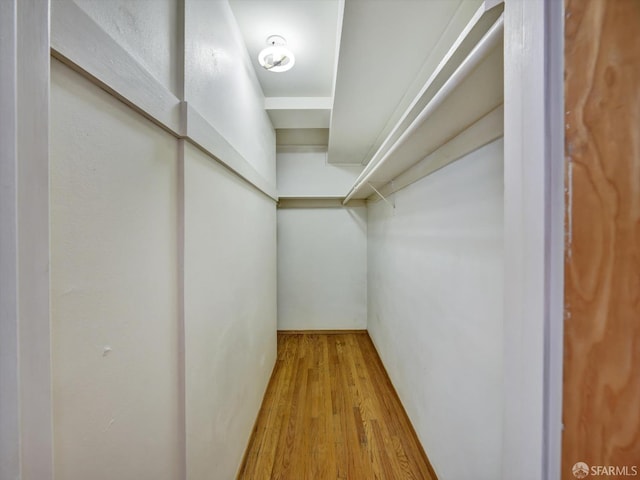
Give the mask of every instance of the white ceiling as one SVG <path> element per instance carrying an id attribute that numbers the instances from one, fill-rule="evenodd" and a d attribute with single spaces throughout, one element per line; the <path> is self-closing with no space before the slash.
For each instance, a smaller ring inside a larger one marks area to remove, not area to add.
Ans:
<path id="1" fill-rule="evenodd" d="M 336 41 L 338 30 L 338 0 L 230 0 L 230 4 L 237 20 L 249 53 L 254 63 L 265 97 L 328 97 L 332 95 L 334 70 L 336 57 Z M 275 73 L 264 70 L 257 62 L 258 53 L 266 46 L 266 38 L 273 34 L 283 36 L 296 58 L 296 63 L 293 69 L 285 73 Z"/>
<path id="2" fill-rule="evenodd" d="M 230 4 L 238 23 L 267 101 L 271 98 L 296 97 L 294 102 L 288 101 L 288 108 L 281 108 L 278 102 L 271 102 L 267 109 L 275 128 L 328 128 L 337 54 L 337 38 L 339 31 L 339 16 L 341 8 L 338 0 L 230 0 Z M 266 38 L 275 34 L 285 38 L 288 46 L 296 58 L 296 64 L 290 71 L 281 73 L 269 72 L 260 67 L 257 61 L 258 54 L 266 45 Z M 315 98 L 322 98 L 326 101 L 319 105 Z"/>
<path id="3" fill-rule="evenodd" d="M 239 25 L 267 100 L 265 107 L 276 129 L 296 129 L 329 128 L 328 152 L 330 163 L 367 163 L 395 124 L 480 4 L 482 0 L 229 0 Z M 296 57 L 296 63 L 292 70 L 282 73 L 267 72 L 256 62 L 259 51 L 266 46 L 266 38 L 273 34 L 284 36 Z"/>

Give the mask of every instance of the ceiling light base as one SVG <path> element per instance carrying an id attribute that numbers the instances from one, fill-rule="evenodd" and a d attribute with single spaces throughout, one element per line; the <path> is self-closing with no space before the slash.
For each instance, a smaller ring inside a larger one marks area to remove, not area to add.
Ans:
<path id="1" fill-rule="evenodd" d="M 283 46 L 287 44 L 286 40 L 282 36 L 278 35 L 272 35 L 268 37 L 266 41 L 267 45 L 272 46 Z"/>

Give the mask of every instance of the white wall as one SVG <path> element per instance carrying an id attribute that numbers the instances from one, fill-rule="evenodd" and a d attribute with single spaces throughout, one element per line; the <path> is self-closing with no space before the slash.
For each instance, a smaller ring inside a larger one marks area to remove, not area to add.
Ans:
<path id="1" fill-rule="evenodd" d="M 501 478 L 501 465 L 503 318 L 503 141 L 498 140 L 394 194 L 395 211 L 382 201 L 368 207 L 368 330 L 439 478 L 456 480 L 470 478 L 490 480 Z"/>
<path id="2" fill-rule="evenodd" d="M 366 207 L 349 208 L 295 208 L 278 210 L 278 330 L 366 329 L 366 263 L 367 241 Z"/>
<path id="3" fill-rule="evenodd" d="M 345 196 L 364 167 L 360 165 L 337 165 L 327 163 L 327 151 L 315 151 L 311 148 L 300 147 L 290 149 L 290 151 L 278 152 L 277 157 L 277 183 L 279 195 L 296 197 L 311 196 Z"/>
<path id="4" fill-rule="evenodd" d="M 54 0 L 52 2 L 73 1 L 79 6 L 111 36 L 136 58 L 159 82 L 176 95 L 180 95 L 180 64 L 181 58 L 179 36 L 179 0 L 145 0 L 141 1 L 121 0 Z"/>
<path id="5" fill-rule="evenodd" d="M 54 451 L 56 479 L 176 479 L 180 475 L 177 296 L 177 140 L 59 62 L 53 60 L 51 90 L 51 250 L 53 354 Z"/>
<path id="6" fill-rule="evenodd" d="M 187 478 L 195 480 L 207 478 L 234 479 L 246 446 L 275 361 L 276 346 L 276 209 L 273 200 L 251 187 L 195 148 L 187 145 L 185 155 L 185 320 L 186 357 Z"/>
<path id="7" fill-rule="evenodd" d="M 264 107 L 264 97 L 252 66 L 238 26 L 227 0 L 185 0 L 185 100 L 197 110 L 268 182 L 275 184 L 275 133 Z"/>
<path id="8" fill-rule="evenodd" d="M 280 208 L 277 215 L 278 229 L 278 330 L 366 329 L 366 207 L 350 208 Z M 335 197 L 344 196 L 361 171 L 363 166 L 337 166 L 327 163 L 327 153 L 314 148 L 301 146 L 277 153 L 277 178 L 278 192 L 281 197 Z"/>
<path id="9" fill-rule="evenodd" d="M 276 202 L 258 188 L 275 189 L 275 133 L 264 110 L 263 97 L 226 1 L 176 0 L 141 2 L 77 0 L 81 10 L 68 0 L 55 0 L 54 11 L 70 13 L 75 22 L 56 21 L 54 37 L 63 50 L 65 60 L 81 71 L 86 62 L 89 74 L 161 124 L 176 120 L 166 132 L 70 69 L 56 62 L 54 66 L 52 128 L 52 254 L 54 413 L 56 475 L 61 479 L 118 478 L 126 479 L 233 478 L 238 468 L 276 358 Z M 187 74 L 186 97 L 196 125 L 174 114 L 182 96 L 181 62 L 183 47 Z M 76 40 L 91 31 L 101 40 L 100 68 L 95 68 L 91 48 Z M 206 145 L 229 169 L 193 144 L 204 138 Z M 180 9 L 184 4 L 186 45 L 181 45 Z M 257 188 L 239 177 L 263 176 Z M 141 67 L 152 73 L 161 83 L 148 82 Z M 122 70 L 106 69 L 103 65 L 121 64 Z M 71 36 L 60 30 L 76 29 Z M 187 139 L 176 139 L 184 131 Z"/>
<path id="10" fill-rule="evenodd" d="M 239 467 L 275 361 L 276 343 L 276 213 L 275 202 L 187 143 L 184 156 L 185 204 L 185 330 L 187 477 L 196 480 L 204 478 L 233 478 Z M 275 133 L 264 107 L 264 98 L 235 20 L 227 1 L 185 0 L 184 98 L 269 184 L 276 184 Z"/>

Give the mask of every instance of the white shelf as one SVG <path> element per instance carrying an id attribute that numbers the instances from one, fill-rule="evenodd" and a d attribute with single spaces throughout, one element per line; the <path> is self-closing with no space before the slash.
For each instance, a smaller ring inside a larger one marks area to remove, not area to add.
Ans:
<path id="1" fill-rule="evenodd" d="M 366 199 L 375 193 L 374 187 L 379 190 L 403 173 L 500 106 L 503 102 L 503 4 L 485 1 L 421 90 L 359 176 L 345 198 L 344 203 L 359 199 Z M 486 139 L 478 138 L 478 147 L 485 143 Z"/>

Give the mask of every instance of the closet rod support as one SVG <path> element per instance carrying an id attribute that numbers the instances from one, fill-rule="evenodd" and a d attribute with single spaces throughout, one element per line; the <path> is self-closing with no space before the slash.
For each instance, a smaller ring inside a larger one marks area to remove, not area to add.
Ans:
<path id="1" fill-rule="evenodd" d="M 386 203 L 393 209 L 395 209 L 395 203 L 392 203 L 388 201 L 386 197 L 379 192 L 370 182 L 367 182 L 368 184 L 381 199 Z"/>

